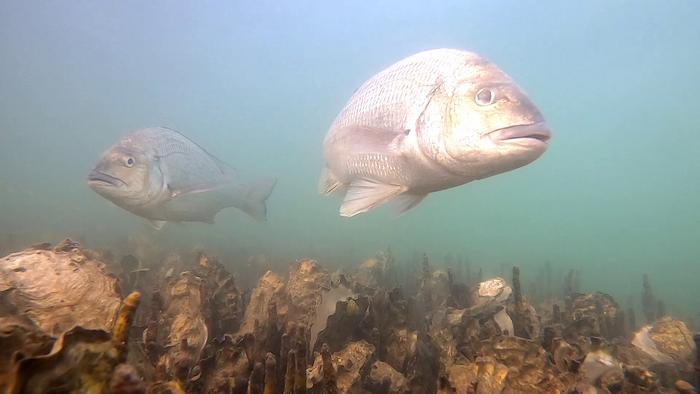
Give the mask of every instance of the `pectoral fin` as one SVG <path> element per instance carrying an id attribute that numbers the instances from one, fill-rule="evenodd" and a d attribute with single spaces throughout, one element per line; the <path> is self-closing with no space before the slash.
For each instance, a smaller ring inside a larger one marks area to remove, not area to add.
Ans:
<path id="1" fill-rule="evenodd" d="M 365 127 L 356 127 L 358 126 L 339 129 L 335 131 L 335 144 L 341 144 L 354 153 L 378 153 L 389 156 L 397 155 L 403 142 L 410 131 L 405 130 Z"/>
<path id="2" fill-rule="evenodd" d="M 148 224 L 155 230 L 157 231 L 162 229 L 167 222 L 166 221 L 158 220 L 147 220 Z"/>
<path id="3" fill-rule="evenodd" d="M 192 185 L 186 188 L 175 188 L 168 184 L 167 186 L 170 193 L 170 198 L 173 199 L 180 197 L 199 194 L 208 192 L 216 190 L 220 188 L 227 183 L 222 182 L 220 183 L 213 183 L 204 183 Z"/>
<path id="4" fill-rule="evenodd" d="M 344 217 L 351 217 L 369 210 L 389 201 L 402 193 L 407 189 L 403 186 L 378 183 L 367 179 L 360 179 L 352 182 L 349 186 L 342 205 L 340 208 L 340 215 Z"/>

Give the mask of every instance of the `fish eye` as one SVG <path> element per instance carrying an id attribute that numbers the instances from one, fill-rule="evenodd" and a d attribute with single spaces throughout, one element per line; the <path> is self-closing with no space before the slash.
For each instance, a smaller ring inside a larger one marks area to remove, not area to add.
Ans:
<path id="1" fill-rule="evenodd" d="M 475 102 L 479 105 L 484 106 L 492 104 L 495 100 L 495 96 L 494 92 L 490 89 L 486 88 L 482 88 L 476 93 L 475 98 Z"/>
<path id="2" fill-rule="evenodd" d="M 126 167 L 134 167 L 132 166 L 136 163 L 135 162 L 134 158 L 130 157 L 128 157 L 125 159 L 125 163 Z"/>

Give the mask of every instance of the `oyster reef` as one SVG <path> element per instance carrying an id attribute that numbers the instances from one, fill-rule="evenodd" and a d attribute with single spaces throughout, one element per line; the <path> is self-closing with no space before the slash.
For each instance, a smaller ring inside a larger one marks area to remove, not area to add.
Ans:
<path id="1" fill-rule="evenodd" d="M 434 262 L 426 255 L 415 261 L 398 263 L 388 250 L 362 261 L 353 269 L 324 266 L 312 259 L 299 259 L 278 272 L 268 271 L 244 284 L 234 278 L 226 263 L 201 251 L 177 254 L 169 253 L 149 263 L 128 254 L 119 258 L 106 251 L 91 251 L 68 239 L 57 245 L 41 244 L 0 259 L 0 311 L 0 386 L 9 393 L 74 392 L 109 393 L 525 393 L 541 392 L 586 393 L 694 392 L 697 346 L 688 323 L 665 314 L 661 302 L 655 299 L 649 277 L 640 282 L 640 296 L 649 314 L 638 322 L 632 309 L 624 311 L 613 297 L 604 293 L 580 291 L 576 271 L 571 271 L 554 284 L 551 271 L 530 284 L 526 293 L 517 265 L 503 277 L 482 278 L 483 270 L 461 262 Z M 560 289 L 544 295 L 534 289 Z"/>

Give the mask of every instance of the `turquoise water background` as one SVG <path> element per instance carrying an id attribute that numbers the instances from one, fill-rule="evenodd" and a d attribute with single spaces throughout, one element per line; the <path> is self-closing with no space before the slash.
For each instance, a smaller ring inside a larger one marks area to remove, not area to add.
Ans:
<path id="1" fill-rule="evenodd" d="M 444 1 L 312 2 L 26 1 L 0 3 L 0 249 L 6 251 L 41 241 L 57 241 L 68 236 L 82 240 L 89 247 L 120 247 L 135 239 L 209 249 L 223 255 L 242 256 L 263 253 L 276 262 L 311 256 L 323 262 L 352 265 L 388 246 L 400 257 L 423 251 L 439 260 L 448 253 L 461 253 L 491 274 L 503 265 L 520 264 L 526 277 L 547 260 L 562 273 L 572 267 L 581 270 L 583 289 L 612 292 L 623 305 L 641 291 L 641 274 L 649 273 L 658 295 L 675 311 L 697 315 L 700 292 L 700 95 L 700 1 Z M 322 163 L 321 142 L 333 118 L 356 88 L 374 73 L 411 53 L 440 46 L 477 51 L 511 75 L 531 96 L 555 132 L 548 151 L 539 160 L 519 170 L 432 195 L 416 209 L 397 219 L 384 210 L 347 220 L 336 215 L 340 200 L 317 195 L 316 186 Z M 215 224 L 172 225 L 155 234 L 139 219 L 111 205 L 88 188 L 84 178 L 102 151 L 131 129 L 156 125 L 174 127 L 247 175 L 278 177 L 278 186 L 269 201 L 269 223 L 260 225 L 234 209 L 221 211 Z"/>

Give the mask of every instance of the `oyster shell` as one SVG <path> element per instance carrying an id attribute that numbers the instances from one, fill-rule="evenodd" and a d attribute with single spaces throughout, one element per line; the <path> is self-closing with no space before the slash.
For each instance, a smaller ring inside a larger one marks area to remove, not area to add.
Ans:
<path id="1" fill-rule="evenodd" d="M 402 394 L 408 392 L 408 383 L 406 378 L 387 363 L 380 361 L 376 361 L 372 366 L 363 387 L 370 392 L 380 392 L 392 394 Z"/>
<path id="2" fill-rule="evenodd" d="M 325 270 L 323 270 L 315 260 L 308 259 L 304 259 L 291 265 L 289 280 L 287 285 L 287 289 L 292 304 L 297 315 L 295 321 L 300 324 L 306 326 L 312 323 L 319 307 L 322 304 L 323 292 L 329 290 L 331 285 L 330 276 Z"/>
<path id="3" fill-rule="evenodd" d="M 116 367 L 126 358 L 126 343 L 128 339 L 128 332 L 140 300 L 140 294 L 136 292 L 129 295 L 124 301 L 112 333 L 103 330 L 89 329 L 77 326 L 61 334 L 48 354 L 20 359 L 13 368 L 13 372 L 7 392 L 11 394 L 20 393 L 75 392 L 101 393 L 107 392 Z"/>
<path id="4" fill-rule="evenodd" d="M 29 249 L 8 255 L 0 260 L 0 305 L 11 305 L 13 309 L 12 314 L 25 316 L 43 331 L 53 336 L 57 336 L 75 326 L 86 328 L 108 330 L 114 323 L 120 302 L 117 279 L 106 271 L 104 263 L 91 258 L 81 250 L 78 244 L 66 239 L 52 250 L 42 249 Z"/>
<path id="5" fill-rule="evenodd" d="M 375 351 L 375 347 L 366 341 L 349 342 L 345 348 L 332 354 L 331 359 L 336 372 L 336 382 L 338 393 L 349 393 L 360 392 L 362 385 L 363 376 L 368 372 L 372 362 Z M 321 384 L 323 377 L 323 361 L 321 355 L 317 355 L 314 363 L 307 371 L 307 388 L 312 392 L 317 392 L 315 387 Z"/>
<path id="6" fill-rule="evenodd" d="M 250 297 L 250 301 L 245 311 L 243 321 L 237 334 L 241 335 L 254 332 L 257 320 L 259 325 L 264 325 L 268 318 L 269 314 L 268 308 L 272 300 L 276 307 L 276 313 L 281 321 L 286 321 L 289 311 L 289 298 L 285 284 L 280 276 L 268 270 L 260 279 L 256 288 L 253 289 Z"/>
<path id="7" fill-rule="evenodd" d="M 663 363 L 670 363 L 688 361 L 695 348 L 695 344 L 689 330 L 684 322 L 666 317 L 652 324 L 644 326 L 635 333 L 631 344 L 644 352 L 658 362 Z"/>
<path id="8" fill-rule="evenodd" d="M 202 314 L 202 308 L 201 279 L 190 272 L 183 272 L 176 281 L 171 282 L 164 295 L 165 308 L 162 325 L 165 329 L 158 332 L 160 342 L 165 350 L 158 363 L 164 365 L 165 369 L 169 376 L 173 376 L 184 380 L 198 361 L 208 339 L 208 330 Z"/>

